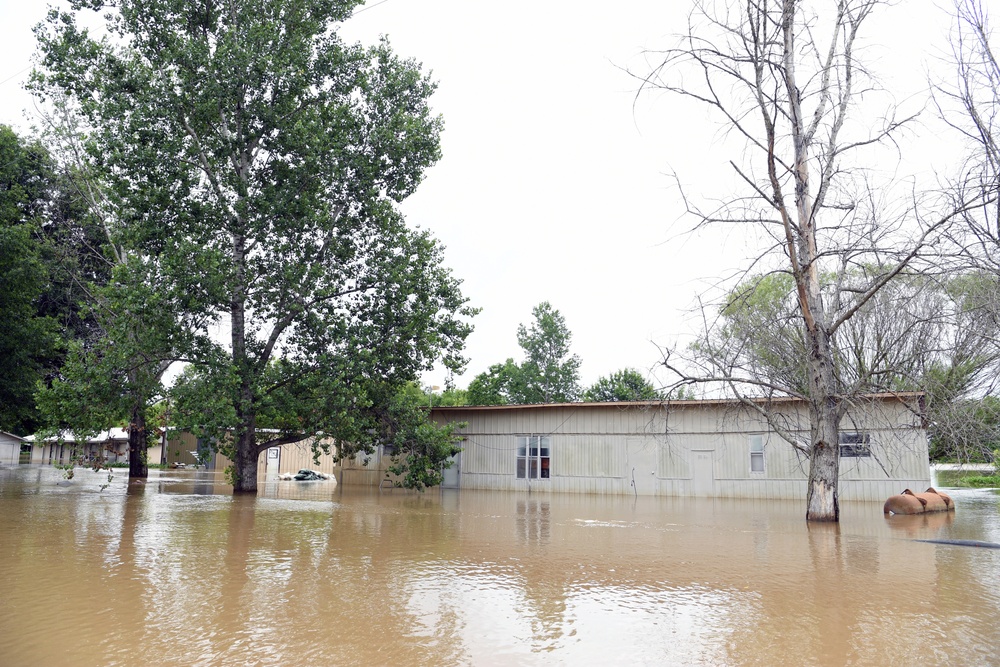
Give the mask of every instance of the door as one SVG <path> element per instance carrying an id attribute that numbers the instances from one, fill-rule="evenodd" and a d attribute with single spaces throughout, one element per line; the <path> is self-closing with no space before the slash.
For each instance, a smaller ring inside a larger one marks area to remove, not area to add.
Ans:
<path id="1" fill-rule="evenodd" d="M 692 495 L 700 497 L 707 497 L 714 496 L 714 450 L 692 450 Z"/>
<path id="2" fill-rule="evenodd" d="M 443 470 L 443 477 L 441 485 L 442 488 L 460 488 L 460 477 L 461 451 L 451 459 L 452 463 L 451 467 L 447 468 Z"/>
<path id="3" fill-rule="evenodd" d="M 658 451 L 654 442 L 649 438 L 641 438 L 631 437 L 626 439 L 626 465 L 625 474 L 628 484 L 636 495 L 656 495 L 658 482 L 657 475 L 658 463 L 657 459 Z"/>
<path id="4" fill-rule="evenodd" d="M 270 479 L 277 478 L 279 474 L 280 456 L 280 447 L 272 447 L 267 450 L 265 479 Z"/>

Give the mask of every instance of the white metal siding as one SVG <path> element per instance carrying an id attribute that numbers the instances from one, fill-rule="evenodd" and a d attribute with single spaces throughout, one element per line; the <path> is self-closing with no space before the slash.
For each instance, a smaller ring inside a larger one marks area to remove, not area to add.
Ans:
<path id="1" fill-rule="evenodd" d="M 735 405 L 687 402 L 679 405 L 630 407 L 590 405 L 567 405 L 436 412 L 438 420 L 466 421 L 461 488 L 580 492 L 612 494 L 692 495 L 693 487 L 692 451 L 712 451 L 713 494 L 718 497 L 802 499 L 809 461 L 770 429 L 757 414 Z M 873 456 L 841 459 L 841 497 L 846 500 L 880 500 L 904 488 L 929 485 L 926 434 L 912 410 L 899 401 L 889 400 L 858 405 L 843 429 L 869 431 Z M 551 479 L 521 481 L 515 478 L 517 435 L 549 435 L 551 439 Z M 784 428 L 808 442 L 808 417 L 803 405 L 783 405 Z M 765 442 L 765 472 L 750 472 L 749 433 L 762 434 Z"/>
<path id="2" fill-rule="evenodd" d="M 9 465 L 14 466 L 18 465 L 20 449 L 20 441 L 12 440 L 8 441 L 0 441 L 0 465 Z"/>

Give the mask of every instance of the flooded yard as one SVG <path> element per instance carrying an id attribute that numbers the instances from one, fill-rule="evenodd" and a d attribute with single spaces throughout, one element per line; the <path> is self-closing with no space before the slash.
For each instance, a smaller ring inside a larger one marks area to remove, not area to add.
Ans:
<path id="1" fill-rule="evenodd" d="M 943 538 L 1000 542 L 1000 497 L 990 490 L 952 491 L 959 510 L 953 514 L 885 518 L 878 503 L 845 504 L 840 526 L 805 524 L 804 503 L 452 491 L 378 493 L 321 482 L 272 482 L 256 497 L 232 497 L 218 474 L 204 471 L 152 471 L 147 485 L 129 491 L 123 473 L 101 492 L 106 476 L 82 469 L 68 482 L 52 467 L 22 466 L 0 470 L 0 662 L 4 667 L 99 665 L 783 665 L 996 664 L 1000 637 L 1000 551 L 916 541 Z"/>

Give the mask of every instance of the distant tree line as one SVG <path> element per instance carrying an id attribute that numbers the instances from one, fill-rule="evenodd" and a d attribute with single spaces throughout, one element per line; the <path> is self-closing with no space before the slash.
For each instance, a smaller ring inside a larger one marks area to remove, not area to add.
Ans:
<path id="1" fill-rule="evenodd" d="M 466 397 L 469 404 L 484 405 L 562 403 L 576 401 L 633 401 L 662 399 L 663 395 L 642 375 L 634 369 L 624 369 L 599 379 L 594 385 L 581 390 L 579 378 L 580 358 L 570 352 L 571 334 L 561 313 L 548 302 L 543 302 L 532 308 L 533 322 L 529 325 L 519 324 L 517 331 L 518 342 L 523 351 L 524 359 L 519 363 L 510 357 L 504 362 L 493 365 L 470 381 Z"/>

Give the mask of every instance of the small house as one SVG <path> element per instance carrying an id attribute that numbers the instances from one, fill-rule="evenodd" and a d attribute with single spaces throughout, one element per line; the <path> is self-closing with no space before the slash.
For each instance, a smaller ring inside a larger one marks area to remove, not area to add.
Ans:
<path id="1" fill-rule="evenodd" d="M 121 462 L 128 462 L 128 432 L 121 428 L 110 428 L 91 437 L 77 436 L 69 432 L 63 432 L 58 435 L 43 439 L 35 436 L 28 436 L 27 440 L 32 444 L 31 463 L 50 464 L 67 464 L 73 462 L 84 464 L 94 461 Z"/>
<path id="2" fill-rule="evenodd" d="M 770 424 L 757 409 L 731 400 L 699 400 L 445 407 L 433 408 L 431 417 L 439 423 L 464 422 L 462 451 L 446 474 L 445 485 L 465 489 L 488 489 L 632 495 L 791 499 L 804 499 L 810 459 L 778 432 L 802 444 L 809 441 L 809 422 L 806 402 L 793 398 L 761 399 L 759 405 L 771 414 Z M 927 487 L 930 483 L 927 440 L 920 393 L 869 395 L 851 405 L 840 426 L 840 499 L 881 501 L 905 488 Z"/>
<path id="3" fill-rule="evenodd" d="M 16 466 L 19 462 L 19 458 L 22 445 L 26 440 L 19 436 L 4 431 L 0 431 L 0 466 Z"/>
<path id="4" fill-rule="evenodd" d="M 258 474 L 264 479 L 274 479 L 283 474 L 293 473 L 306 468 L 332 475 L 340 468 L 332 455 L 321 454 L 318 462 L 314 459 L 310 439 L 306 438 L 300 441 L 269 448 L 259 454 L 258 461 Z M 199 438 L 190 432 L 171 431 L 166 438 L 166 452 L 164 462 L 169 467 L 190 467 L 221 471 L 231 465 L 231 461 L 205 438 Z M 279 432 L 267 429 L 258 429 L 262 438 L 272 437 Z"/>

